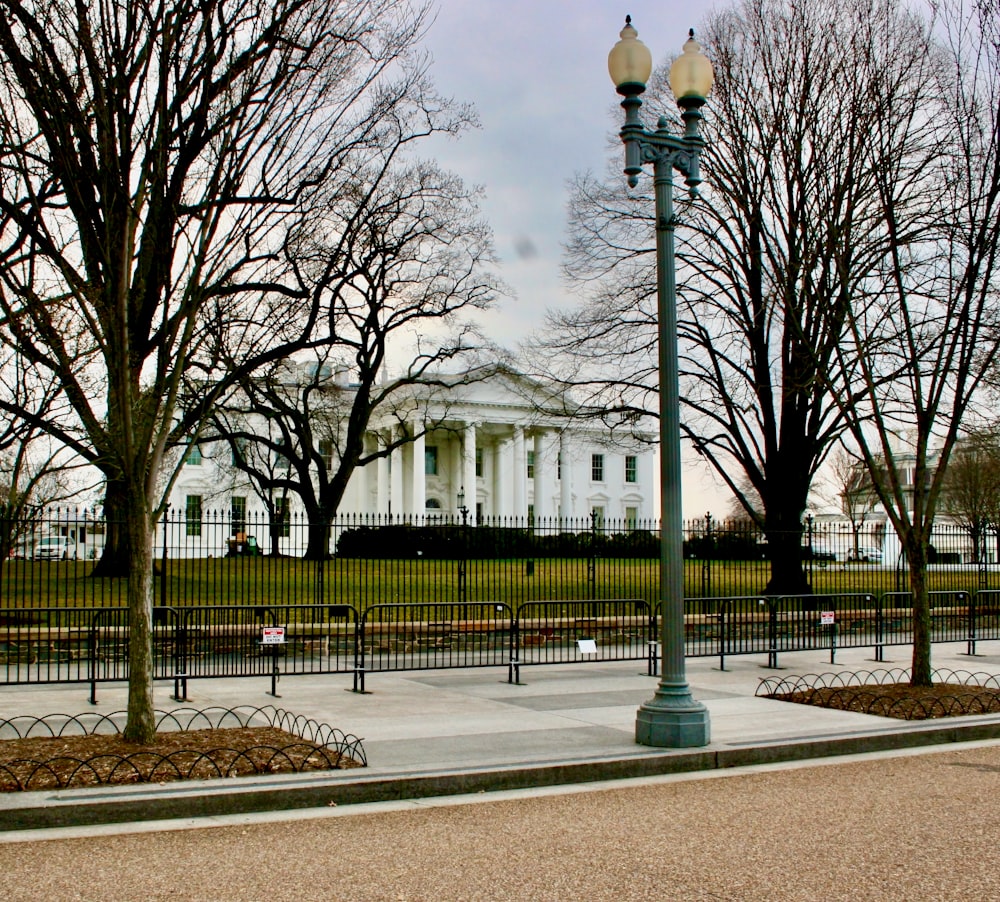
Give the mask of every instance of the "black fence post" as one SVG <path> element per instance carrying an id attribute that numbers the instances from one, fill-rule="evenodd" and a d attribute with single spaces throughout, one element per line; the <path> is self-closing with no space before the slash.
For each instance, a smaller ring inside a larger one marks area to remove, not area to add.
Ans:
<path id="1" fill-rule="evenodd" d="M 354 669 L 353 692 L 365 694 L 364 672 L 365 668 L 365 641 L 367 617 L 369 612 L 366 608 L 357 622 L 356 631 L 355 664 Z"/>
<path id="2" fill-rule="evenodd" d="M 875 660 L 881 663 L 884 659 L 883 641 L 884 637 L 884 596 L 879 596 L 875 605 Z"/>
<path id="3" fill-rule="evenodd" d="M 88 661 L 90 681 L 90 698 L 89 700 L 92 705 L 97 705 L 96 691 L 97 671 L 97 621 L 102 611 L 96 611 L 91 619 L 88 637 Z"/>
<path id="4" fill-rule="evenodd" d="M 712 596 L 711 585 L 711 563 L 714 550 L 714 544 L 712 528 L 712 516 L 710 512 L 706 512 L 705 519 L 705 538 L 701 572 L 701 595 L 706 598 Z"/>
<path id="5" fill-rule="evenodd" d="M 732 603 L 728 601 L 722 601 L 718 615 L 719 633 L 719 645 L 720 671 L 725 671 L 724 663 L 726 652 L 726 644 L 728 624 L 726 615 L 727 613 L 727 607 L 731 608 Z"/>
<path id="6" fill-rule="evenodd" d="M 588 579 L 591 601 L 597 598 L 596 582 L 597 535 L 597 528 L 598 512 L 596 509 L 591 511 L 591 523 L 590 532 L 591 536 L 589 552 L 588 569 Z"/>
<path id="7" fill-rule="evenodd" d="M 977 595 L 970 593 L 968 601 L 967 614 L 967 626 L 968 630 L 967 643 L 967 654 L 973 657 L 976 653 L 977 623 Z"/>
<path id="8" fill-rule="evenodd" d="M 768 668 L 777 669 L 777 604 L 776 600 L 770 598 L 766 600 L 768 612 Z"/>
<path id="9" fill-rule="evenodd" d="M 169 515 L 169 505 L 164 510 L 162 519 L 163 531 L 160 576 L 160 605 L 166 607 L 168 602 L 167 597 L 167 577 L 168 545 L 167 538 Z"/>
<path id="10" fill-rule="evenodd" d="M 508 683 L 520 684 L 520 662 L 519 658 L 520 640 L 519 624 L 520 618 L 520 605 L 516 606 L 512 604 L 510 608 L 511 615 L 509 637 L 509 652 Z"/>
<path id="11" fill-rule="evenodd" d="M 187 621 L 194 609 L 174 609 L 175 618 L 174 689 L 173 701 L 189 701 L 187 690 L 188 686 L 188 626 Z"/>

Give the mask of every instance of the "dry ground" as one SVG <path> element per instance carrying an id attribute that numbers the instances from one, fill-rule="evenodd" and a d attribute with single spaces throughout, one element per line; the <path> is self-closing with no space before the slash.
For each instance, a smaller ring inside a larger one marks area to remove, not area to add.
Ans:
<path id="1" fill-rule="evenodd" d="M 823 707 L 904 719 L 926 719 L 973 714 L 1000 712 L 1000 690 L 978 686 L 942 683 L 927 687 L 915 688 L 906 683 L 893 684 L 828 687 L 818 687 L 778 696 L 783 700 Z"/>
<path id="2" fill-rule="evenodd" d="M 272 726 L 159 732 L 153 744 L 142 745 L 126 742 L 120 734 L 104 734 L 0 740 L 0 791 L 12 791 L 21 788 L 36 790 L 62 787 L 216 778 L 261 773 L 284 773 L 359 765 L 340 754 Z"/>

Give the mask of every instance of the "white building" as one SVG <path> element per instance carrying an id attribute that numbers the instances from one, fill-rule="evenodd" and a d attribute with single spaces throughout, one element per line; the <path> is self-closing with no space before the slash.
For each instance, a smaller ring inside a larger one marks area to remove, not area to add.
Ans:
<path id="1" fill-rule="evenodd" d="M 655 446 L 612 434 L 598 423 L 543 412 L 545 395 L 542 385 L 510 372 L 498 372 L 481 381 L 455 381 L 449 390 L 422 397 L 401 416 L 399 408 L 372 420 L 366 439 L 367 449 L 386 448 L 402 429 L 416 438 L 354 472 L 337 516 L 390 516 L 420 522 L 428 516 L 460 516 L 463 500 L 470 522 L 510 519 L 516 522 L 582 521 L 585 517 L 625 527 L 657 517 L 654 486 Z M 232 452 L 219 447 L 188 455 L 170 494 L 171 510 L 187 512 L 188 520 L 210 511 L 232 512 L 235 521 L 263 515 L 264 509 L 245 477 L 231 467 L 217 466 L 212 454 L 225 465 Z M 297 498 L 290 496 L 290 514 L 302 511 Z"/>

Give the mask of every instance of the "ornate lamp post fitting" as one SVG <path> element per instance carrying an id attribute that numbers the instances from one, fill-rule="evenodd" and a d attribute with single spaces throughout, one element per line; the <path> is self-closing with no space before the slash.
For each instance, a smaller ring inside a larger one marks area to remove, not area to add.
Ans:
<path id="1" fill-rule="evenodd" d="M 660 424 L 661 537 L 660 585 L 662 676 L 653 698 L 638 708 L 636 724 L 636 742 L 650 746 L 680 748 L 705 746 L 710 740 L 709 714 L 705 706 L 693 698 L 685 674 L 685 648 L 679 384 L 678 370 L 675 253 L 674 248 L 673 171 L 681 173 L 693 197 L 700 183 L 699 158 L 705 143 L 700 134 L 701 109 L 712 86 L 713 70 L 691 31 L 681 54 L 670 69 L 670 85 L 681 111 L 685 132 L 680 136 L 669 133 L 666 118 L 660 118 L 656 132 L 645 131 L 639 119 L 640 99 L 652 70 L 652 58 L 627 15 L 620 39 L 608 56 L 609 73 L 622 100 L 626 120 L 620 134 L 625 147 L 625 170 L 629 185 L 635 187 L 644 164 L 653 165 L 656 223 Z"/>

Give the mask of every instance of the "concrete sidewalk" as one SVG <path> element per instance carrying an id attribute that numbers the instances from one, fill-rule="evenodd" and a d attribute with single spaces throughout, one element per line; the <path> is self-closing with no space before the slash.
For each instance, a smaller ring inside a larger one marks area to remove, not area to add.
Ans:
<path id="1" fill-rule="evenodd" d="M 0 831 L 301 808 L 561 784 L 748 765 L 1000 737 L 1000 713 L 917 723 L 822 709 L 754 697 L 761 679 L 813 673 L 872 671 L 908 667 L 910 647 L 887 648 L 888 662 L 873 662 L 871 649 L 837 651 L 837 665 L 829 665 L 829 652 L 782 653 L 779 670 L 768 669 L 766 655 L 728 658 L 722 672 L 717 658 L 687 660 L 687 674 L 694 696 L 710 709 L 711 743 L 703 749 L 654 750 L 634 743 L 636 708 L 652 696 L 657 680 L 645 674 L 643 661 L 522 667 L 520 684 L 508 684 L 505 671 L 496 668 L 368 674 L 366 694 L 352 693 L 350 675 L 284 677 L 278 684 L 279 698 L 271 698 L 269 677 L 190 681 L 188 704 L 171 701 L 172 682 L 157 685 L 157 708 L 165 709 L 272 705 L 361 737 L 369 764 L 366 769 L 257 778 L 41 792 L 0 794 Z M 87 685 L 0 687 L 0 716 L 121 712 L 125 706 L 125 685 L 98 686 L 98 708 L 89 705 Z M 1000 643 L 980 643 L 978 657 L 964 655 L 965 645 L 933 647 L 935 668 L 1000 674 Z"/>

